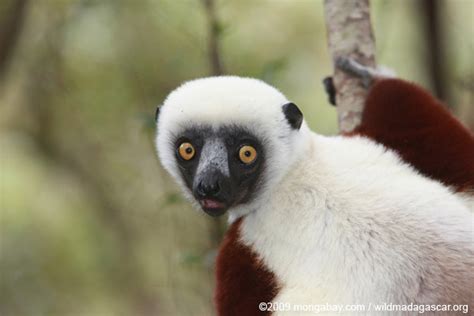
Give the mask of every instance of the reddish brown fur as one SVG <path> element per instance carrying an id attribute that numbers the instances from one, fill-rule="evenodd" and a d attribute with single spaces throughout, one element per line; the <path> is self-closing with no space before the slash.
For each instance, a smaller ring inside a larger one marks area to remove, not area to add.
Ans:
<path id="1" fill-rule="evenodd" d="M 231 225 L 221 245 L 216 264 L 216 273 L 217 283 L 215 295 L 215 299 L 218 315 L 222 316 L 259 315 L 271 315 L 267 312 L 260 312 L 257 305 L 261 302 L 270 302 L 277 294 L 278 288 L 274 274 L 264 267 L 254 252 L 240 241 L 240 227 L 242 219 L 239 219 Z"/>
<path id="2" fill-rule="evenodd" d="M 370 92 L 365 107 L 361 124 L 354 133 L 364 135 L 398 152 L 405 161 L 409 163 L 423 174 L 455 188 L 459 191 L 474 191 L 474 135 L 466 128 L 449 112 L 445 106 L 420 87 L 398 79 L 384 79 L 375 83 Z"/>

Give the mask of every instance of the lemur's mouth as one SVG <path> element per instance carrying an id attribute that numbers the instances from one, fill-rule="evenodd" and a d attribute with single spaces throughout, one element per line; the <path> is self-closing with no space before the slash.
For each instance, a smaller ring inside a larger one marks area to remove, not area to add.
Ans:
<path id="1" fill-rule="evenodd" d="M 226 205 L 222 202 L 218 201 L 214 199 L 206 198 L 202 199 L 200 199 L 199 202 L 204 211 L 208 214 L 214 217 L 220 216 L 221 215 L 225 213 L 227 209 Z"/>

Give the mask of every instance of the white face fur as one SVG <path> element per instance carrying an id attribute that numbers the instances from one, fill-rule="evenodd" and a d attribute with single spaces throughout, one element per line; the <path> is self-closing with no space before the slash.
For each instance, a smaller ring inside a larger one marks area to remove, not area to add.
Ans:
<path id="1" fill-rule="evenodd" d="M 215 216 L 220 215 L 229 210 L 232 216 L 239 216 L 257 209 L 276 183 L 285 175 L 304 150 L 309 137 L 309 131 L 300 111 L 281 92 L 265 83 L 255 79 L 235 77 L 211 77 L 187 82 L 172 92 L 159 109 L 156 143 L 159 157 L 164 168 L 174 177 L 189 199 L 209 214 Z"/>

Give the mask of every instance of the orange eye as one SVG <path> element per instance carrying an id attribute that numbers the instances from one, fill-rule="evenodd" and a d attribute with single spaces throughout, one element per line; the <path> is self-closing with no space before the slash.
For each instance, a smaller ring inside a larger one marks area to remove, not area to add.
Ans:
<path id="1" fill-rule="evenodd" d="M 246 164 L 250 164 L 254 162 L 256 160 L 257 156 L 257 152 L 255 148 L 249 145 L 245 145 L 241 147 L 239 151 L 239 158 L 242 162 Z"/>
<path id="2" fill-rule="evenodd" d="M 180 156 L 185 160 L 190 160 L 194 157 L 195 153 L 195 150 L 192 144 L 188 142 L 183 142 L 179 147 L 178 151 Z"/>

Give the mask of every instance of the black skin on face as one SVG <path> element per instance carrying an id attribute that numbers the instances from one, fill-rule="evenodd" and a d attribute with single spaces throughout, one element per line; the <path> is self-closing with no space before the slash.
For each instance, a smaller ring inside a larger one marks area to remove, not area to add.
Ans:
<path id="1" fill-rule="evenodd" d="M 174 145 L 175 149 L 177 162 L 184 180 L 188 188 L 194 193 L 196 172 L 201 158 L 202 149 L 206 141 L 210 141 L 214 139 L 220 139 L 225 146 L 227 154 L 227 158 L 230 177 L 226 177 L 222 174 L 210 174 L 209 177 L 225 177 L 221 182 L 223 187 L 216 199 L 222 202 L 226 205 L 226 209 L 218 214 L 209 214 L 212 215 L 222 215 L 229 207 L 246 203 L 252 200 L 257 193 L 256 190 L 261 180 L 263 171 L 265 166 L 265 154 L 263 145 L 259 139 L 250 132 L 243 128 L 238 126 L 222 126 L 217 131 L 207 126 L 197 125 L 188 128 L 177 137 Z M 239 157 L 239 149 L 245 145 L 249 145 L 255 148 L 257 152 L 257 158 L 252 163 L 248 164 L 243 163 Z M 179 154 L 179 146 L 184 142 L 188 142 L 193 145 L 195 152 L 194 157 L 189 160 L 184 160 Z"/>

